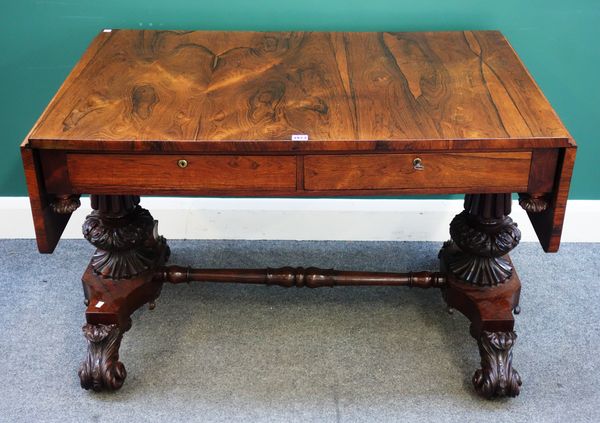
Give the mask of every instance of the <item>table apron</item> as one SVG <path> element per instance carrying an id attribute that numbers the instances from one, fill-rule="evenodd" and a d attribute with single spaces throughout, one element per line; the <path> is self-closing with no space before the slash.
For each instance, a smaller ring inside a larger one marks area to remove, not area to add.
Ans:
<path id="1" fill-rule="evenodd" d="M 554 170 L 535 163 L 538 157 L 546 164 L 548 156 L 535 151 L 421 152 L 374 154 L 244 155 L 175 154 L 91 153 L 50 150 L 41 150 L 45 186 L 49 193 L 64 194 L 210 195 L 251 196 L 294 196 L 303 197 L 322 196 L 468 193 L 527 192 L 530 185 L 550 192 L 554 179 Z"/>

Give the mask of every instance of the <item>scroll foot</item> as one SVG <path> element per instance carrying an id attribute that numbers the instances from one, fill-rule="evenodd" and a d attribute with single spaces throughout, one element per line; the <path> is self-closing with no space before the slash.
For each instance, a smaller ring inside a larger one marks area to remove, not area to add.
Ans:
<path id="1" fill-rule="evenodd" d="M 522 382 L 519 374 L 512 366 L 512 348 L 516 339 L 516 333 L 512 331 L 502 332 L 495 332 L 483 331 L 481 336 L 478 341 L 481 358 L 481 364 L 482 368 L 477 370 L 473 377 L 473 382 L 476 392 L 480 395 L 489 399 L 495 397 L 516 397 L 519 393 Z"/>
<path id="2" fill-rule="evenodd" d="M 87 324 L 83 326 L 83 333 L 88 342 L 88 348 L 87 357 L 81 365 L 78 373 L 79 375 L 82 388 L 87 390 L 91 389 L 95 391 L 110 391 L 119 389 L 123 384 L 126 377 L 126 371 L 124 366 L 119 360 L 119 349 L 123 333 L 117 324 L 106 325 L 102 324 Z"/>

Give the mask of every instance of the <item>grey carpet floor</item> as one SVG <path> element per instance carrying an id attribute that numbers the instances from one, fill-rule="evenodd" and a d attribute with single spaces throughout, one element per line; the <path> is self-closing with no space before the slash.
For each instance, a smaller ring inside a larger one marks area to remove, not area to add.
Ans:
<path id="1" fill-rule="evenodd" d="M 600 244 L 564 244 L 558 254 L 544 254 L 537 244 L 521 244 L 512 256 L 523 282 L 522 312 L 517 318 L 518 341 L 514 351 L 514 363 L 524 380 L 522 392 L 517 399 L 485 401 L 474 395 L 469 379 L 480 362 L 475 342 L 468 334 L 468 321 L 458 313 L 449 316 L 438 291 L 382 287 L 375 288 L 289 289 L 274 287 L 209 284 L 166 285 L 154 311 L 142 310 L 134 313 L 132 329 L 125 335 L 120 355 L 129 375 L 120 392 L 96 394 L 80 389 L 76 371 L 86 348 L 80 329 L 84 321 L 80 277 L 93 249 L 84 241 L 63 241 L 53 255 L 39 256 L 32 240 L 2 240 L 0 250 L 0 422 L 68 421 L 87 422 L 189 421 L 210 422 L 599 422 L 600 412 Z M 436 269 L 437 243 L 369 242 L 171 241 L 173 263 L 210 267 L 227 266 L 256 267 L 290 265 L 309 265 L 361 270 L 399 270 Z"/>

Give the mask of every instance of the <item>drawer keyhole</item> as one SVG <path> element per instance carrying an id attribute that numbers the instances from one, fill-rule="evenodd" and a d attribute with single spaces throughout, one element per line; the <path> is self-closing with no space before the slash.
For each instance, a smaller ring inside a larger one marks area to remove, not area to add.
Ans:
<path id="1" fill-rule="evenodd" d="M 416 170 L 420 171 L 424 170 L 424 166 L 422 160 L 423 159 L 416 157 L 413 161 L 413 168 Z"/>
<path id="2" fill-rule="evenodd" d="M 185 168 L 189 165 L 188 164 L 187 160 L 183 159 L 179 159 L 177 163 L 180 168 Z"/>

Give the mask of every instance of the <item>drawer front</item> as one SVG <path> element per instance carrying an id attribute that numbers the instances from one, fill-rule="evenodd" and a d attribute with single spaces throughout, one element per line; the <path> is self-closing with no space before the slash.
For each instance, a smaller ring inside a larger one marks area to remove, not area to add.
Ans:
<path id="1" fill-rule="evenodd" d="M 527 190 L 531 157 L 531 152 L 492 152 L 488 153 L 428 153 L 353 155 L 320 155 L 306 156 L 304 160 L 304 188 L 309 191 L 329 190 L 428 189 L 432 190 L 467 189 L 481 186 L 488 190 L 495 187 L 503 188 L 515 192 Z"/>
<path id="2" fill-rule="evenodd" d="M 125 189 L 132 192 L 148 193 L 157 192 L 192 192 L 263 191 L 296 190 L 296 160 L 294 156 L 234 156 L 204 155 L 92 154 L 70 153 L 67 157 L 67 166 L 70 180 L 74 190 L 89 193 L 98 193 L 103 191 Z"/>

